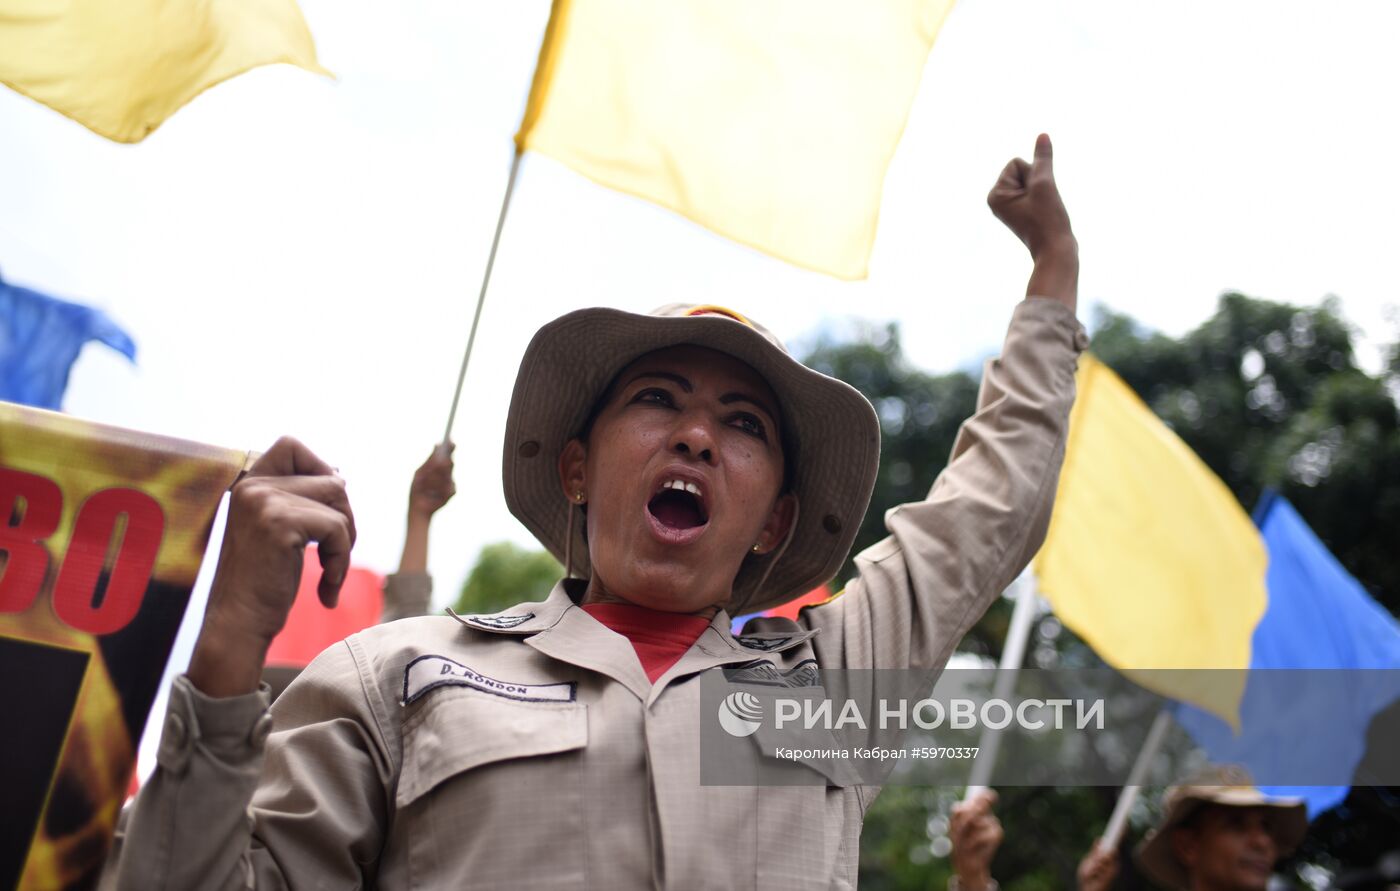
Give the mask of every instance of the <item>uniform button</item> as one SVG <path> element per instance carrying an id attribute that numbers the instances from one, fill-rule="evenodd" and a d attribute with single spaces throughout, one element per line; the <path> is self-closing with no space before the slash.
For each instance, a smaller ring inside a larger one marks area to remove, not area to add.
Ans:
<path id="1" fill-rule="evenodd" d="M 182 775 L 188 762 L 191 748 L 191 739 L 190 726 L 185 718 L 177 712 L 171 711 L 167 716 L 163 730 L 161 742 L 158 751 L 157 759 L 161 766 L 177 775 Z"/>
<path id="2" fill-rule="evenodd" d="M 264 712 L 255 722 L 249 733 L 249 740 L 253 747 L 260 748 L 264 745 L 271 732 L 273 721 L 269 713 Z"/>
<path id="3" fill-rule="evenodd" d="M 168 716 L 165 731 L 166 740 L 170 747 L 177 750 L 184 749 L 188 736 L 187 724 L 178 713 L 173 712 Z"/>

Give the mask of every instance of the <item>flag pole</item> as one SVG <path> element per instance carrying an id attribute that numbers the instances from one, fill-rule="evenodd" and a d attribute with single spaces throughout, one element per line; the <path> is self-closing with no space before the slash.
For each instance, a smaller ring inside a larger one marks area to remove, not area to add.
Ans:
<path id="1" fill-rule="evenodd" d="M 1103 834 L 1097 845 L 1100 850 L 1113 850 L 1119 844 L 1126 826 L 1128 814 L 1139 796 L 1147 771 L 1161 746 L 1172 721 L 1168 709 L 1162 709 L 1157 715 L 1132 768 Z"/>
<path id="2" fill-rule="evenodd" d="M 439 447 L 440 454 L 445 454 L 451 435 L 467 370 L 471 356 L 500 239 L 516 180 L 523 151 L 517 144 L 513 157 L 507 184 L 490 249 L 470 330 L 442 442 Z"/>
<path id="3" fill-rule="evenodd" d="M 993 699 L 1006 700 L 1014 688 L 1035 616 L 1037 588 L 1033 574 L 1028 569 L 1013 584 L 1016 594 L 1012 617 L 999 663 L 997 676 L 994 686 Z M 964 800 L 969 800 L 976 795 L 987 790 L 1000 747 L 1001 730 L 988 727 L 983 730 L 979 745 L 979 753 L 973 764 Z"/>

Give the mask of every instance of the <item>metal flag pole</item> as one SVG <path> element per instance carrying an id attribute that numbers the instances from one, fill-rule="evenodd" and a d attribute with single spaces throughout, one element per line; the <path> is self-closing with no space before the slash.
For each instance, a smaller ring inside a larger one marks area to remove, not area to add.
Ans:
<path id="1" fill-rule="evenodd" d="M 484 272 L 479 295 L 448 418 L 442 443 L 439 446 L 439 452 L 445 454 L 451 435 L 467 371 L 474 345 L 494 262 L 517 176 L 523 151 L 517 146 L 512 160 L 508 181 Z"/>
<path id="2" fill-rule="evenodd" d="M 1015 605 L 999 664 L 993 694 L 994 699 L 1006 700 L 1014 688 L 1019 670 L 1023 663 L 1026 646 L 1034 620 L 1037 595 L 1037 586 L 1033 575 L 1028 568 L 1013 584 L 1016 589 Z M 969 800 L 976 795 L 987 790 L 1000 747 L 1001 729 L 984 728 L 979 744 L 979 753 L 972 767 L 964 800 Z"/>
<path id="3" fill-rule="evenodd" d="M 1148 769 L 1160 748 L 1171 723 L 1169 710 L 1164 709 L 1157 714 L 1123 788 L 1103 834 L 1097 845 L 1102 850 L 1114 850 L 1119 843 L 1125 829 L 1128 815 L 1139 794 Z"/>

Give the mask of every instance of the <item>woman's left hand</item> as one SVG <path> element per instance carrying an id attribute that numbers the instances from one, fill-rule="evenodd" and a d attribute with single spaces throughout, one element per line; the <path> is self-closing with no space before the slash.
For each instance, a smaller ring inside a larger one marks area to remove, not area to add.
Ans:
<path id="1" fill-rule="evenodd" d="M 1027 247 L 1035 264 L 1026 295 L 1049 297 L 1066 304 L 1072 310 L 1076 308 L 1079 264 L 1077 242 L 1071 228 L 1069 217 L 1057 188 L 1053 170 L 1053 149 L 1048 135 L 1042 134 L 1037 138 L 1033 164 L 1017 157 L 1008 163 L 988 195 L 988 204 L 993 212 Z"/>

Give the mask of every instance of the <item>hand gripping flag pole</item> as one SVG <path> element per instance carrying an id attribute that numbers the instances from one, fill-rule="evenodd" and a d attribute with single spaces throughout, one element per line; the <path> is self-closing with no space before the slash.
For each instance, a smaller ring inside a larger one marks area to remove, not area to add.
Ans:
<path id="1" fill-rule="evenodd" d="M 438 447 L 439 454 L 446 454 L 475 340 L 504 223 L 506 219 L 523 152 L 517 145 L 513 156 L 506 188 L 486 264 L 471 326 L 442 442 Z"/>

